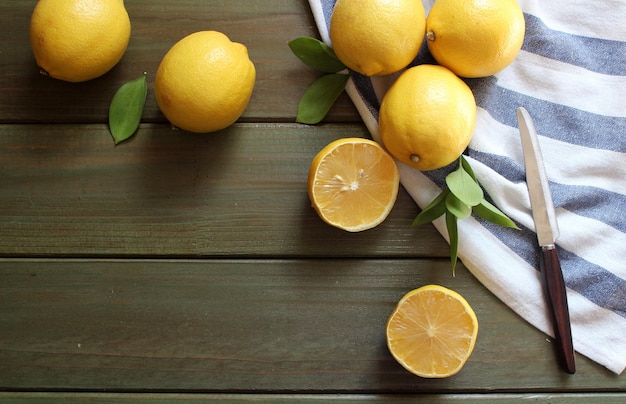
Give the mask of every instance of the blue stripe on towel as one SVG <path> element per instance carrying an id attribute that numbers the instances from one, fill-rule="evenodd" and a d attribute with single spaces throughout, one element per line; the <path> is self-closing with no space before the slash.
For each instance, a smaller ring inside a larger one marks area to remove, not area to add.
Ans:
<path id="1" fill-rule="evenodd" d="M 626 64 L 623 59 L 626 54 L 626 43 L 617 41 L 580 36 L 552 30 L 545 25 L 539 18 L 530 14 L 525 14 L 526 28 L 526 33 L 522 49 L 549 58 L 585 68 L 591 71 L 609 75 L 626 75 Z"/>
<path id="2" fill-rule="evenodd" d="M 626 318 L 626 309 L 623 304 L 626 299 L 626 281 L 601 267 L 589 262 L 569 251 L 557 246 L 558 253 L 561 260 L 564 279 L 568 287 L 580 294 L 590 301 L 599 306 L 612 311 L 621 316 Z M 537 242 L 536 234 L 531 230 L 524 228 L 518 230 L 501 227 L 478 218 L 484 227 L 492 233 L 502 242 L 517 255 L 537 270 L 539 270 L 539 258 L 540 248 Z"/>
<path id="3" fill-rule="evenodd" d="M 587 186 L 566 185 L 550 182 L 550 187 L 555 207 L 560 207 L 581 216 L 599 221 L 621 232 L 626 233 L 626 224 L 623 219 L 626 208 L 626 196 L 603 189 Z M 525 172 L 522 166 L 508 157 L 492 155 L 487 153 L 482 153 L 471 150 L 469 155 L 492 169 L 512 183 L 525 183 Z M 457 167 L 453 164 L 437 170 L 423 172 L 428 178 L 440 187 L 445 188 L 445 176 Z"/>
<path id="4" fill-rule="evenodd" d="M 594 303 L 602 307 L 610 310 L 625 318 L 626 318 L 626 307 L 623 305 L 626 300 L 626 280 L 622 279 L 599 266 L 584 260 L 569 251 L 559 248 L 558 253 L 561 260 L 566 260 L 568 264 L 567 269 L 564 273 L 564 279 L 568 287 L 578 292 Z"/>
<path id="5" fill-rule="evenodd" d="M 509 181 L 514 183 L 525 182 L 525 171 L 524 166 L 510 157 L 470 149 L 468 155 L 489 167 Z"/>
<path id="6" fill-rule="evenodd" d="M 591 218 L 602 222 L 626 234 L 626 224 L 623 219 L 626 208 L 626 196 L 603 189 L 590 186 L 568 185 L 556 183 L 551 181 L 550 186 L 555 206 L 572 211 L 581 216 Z M 492 169 L 512 183 L 525 183 L 525 171 L 524 166 L 509 157 L 470 150 L 469 155 Z M 430 178 L 442 187 L 445 172 L 436 176 Z"/>
<path id="7" fill-rule="evenodd" d="M 330 22 L 332 14 L 332 13 L 336 0 L 319 0 L 320 4 L 321 3 L 328 31 L 330 30 Z"/>
<path id="8" fill-rule="evenodd" d="M 626 211 L 626 197 L 622 195 L 593 187 L 585 186 L 574 186 L 558 184 L 550 182 L 550 186 L 555 205 L 574 212 L 581 216 L 597 220 L 622 232 L 626 233 L 626 224 L 623 219 Z"/>
<path id="9" fill-rule="evenodd" d="M 626 152 L 626 142 L 616 142 L 615 139 L 619 139 L 626 134 L 626 118 L 603 116 L 528 96 L 497 86 L 497 77 L 491 76 L 486 78 L 466 80 L 473 92 L 478 106 L 488 111 L 493 118 L 501 123 L 513 127 L 517 127 L 516 108 L 523 105 L 533 118 L 536 129 L 541 135 L 572 144 L 598 149 L 608 150 L 622 153 Z M 370 79 L 357 73 L 353 73 L 352 78 L 368 108 L 377 120 L 379 104 Z"/>
<path id="10" fill-rule="evenodd" d="M 614 139 L 621 139 L 626 133 L 626 118 L 604 116 L 535 98 L 507 89 L 497 86 L 497 77 L 491 76 L 486 78 L 465 80 L 474 92 L 477 105 L 482 108 L 487 110 L 494 119 L 508 126 L 517 127 L 516 109 L 520 106 L 525 107 L 533 118 L 534 126 L 541 135 L 572 144 L 598 149 L 608 150 L 626 153 L 626 142 L 619 142 Z"/>
<path id="11" fill-rule="evenodd" d="M 380 105 L 372 85 L 370 78 L 355 72 L 351 72 L 351 76 L 354 83 L 360 95 L 364 101 L 370 111 L 377 121 L 378 119 L 378 112 Z"/>

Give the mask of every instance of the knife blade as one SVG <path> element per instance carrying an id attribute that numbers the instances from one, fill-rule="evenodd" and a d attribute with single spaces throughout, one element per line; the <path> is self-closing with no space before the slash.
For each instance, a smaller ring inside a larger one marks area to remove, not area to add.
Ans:
<path id="1" fill-rule="evenodd" d="M 532 214 L 537 234 L 538 243 L 541 248 L 540 259 L 540 269 L 547 308 L 549 312 L 557 344 L 557 351 L 565 371 L 571 374 L 575 373 L 576 369 L 565 283 L 563 277 L 559 259 L 555 245 L 556 240 L 559 236 L 559 230 L 554 206 L 548 182 L 542 155 L 533 122 L 527 110 L 521 107 L 517 111 L 517 118 L 522 144 L 526 173 L 526 180 L 530 198 Z"/>

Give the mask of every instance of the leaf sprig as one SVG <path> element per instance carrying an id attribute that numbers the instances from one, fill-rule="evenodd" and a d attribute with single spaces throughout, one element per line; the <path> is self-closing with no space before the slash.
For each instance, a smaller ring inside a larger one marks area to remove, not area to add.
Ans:
<path id="1" fill-rule="evenodd" d="M 457 221 L 470 216 L 473 212 L 483 219 L 495 224 L 511 228 L 520 229 L 515 223 L 496 207 L 485 199 L 484 193 L 468 161 L 461 155 L 459 159 L 459 167 L 445 177 L 447 187 L 427 206 L 421 211 L 413 221 L 412 226 L 416 226 L 431 222 L 445 214 L 445 221 L 449 236 L 451 261 L 452 269 L 454 273 L 458 256 L 458 230 Z"/>
<path id="2" fill-rule="evenodd" d="M 296 122 L 307 124 L 316 124 L 322 121 L 343 91 L 348 80 L 350 73 L 340 73 L 348 68 L 341 62 L 332 49 L 320 40 L 310 37 L 303 36 L 288 42 L 289 47 L 296 56 L 306 65 L 325 74 L 314 81 L 305 91 L 299 102 L 296 118 Z"/>

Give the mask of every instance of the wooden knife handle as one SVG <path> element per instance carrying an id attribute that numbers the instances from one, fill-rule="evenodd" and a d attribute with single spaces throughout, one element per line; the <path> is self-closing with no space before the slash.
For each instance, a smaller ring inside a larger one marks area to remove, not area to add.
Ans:
<path id="1" fill-rule="evenodd" d="M 553 327 L 558 350 L 564 367 L 567 372 L 571 374 L 575 373 L 576 369 L 569 314 L 566 291 L 558 255 L 554 246 L 542 248 L 540 263 L 540 268 L 544 283 L 545 292 L 548 304 L 548 308 L 551 314 Z"/>

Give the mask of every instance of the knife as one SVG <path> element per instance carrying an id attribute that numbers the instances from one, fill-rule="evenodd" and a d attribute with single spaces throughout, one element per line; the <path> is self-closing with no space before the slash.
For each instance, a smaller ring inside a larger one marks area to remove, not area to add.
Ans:
<path id="1" fill-rule="evenodd" d="M 573 374 L 576 370 L 566 290 L 559 259 L 555 245 L 555 241 L 559 236 L 559 232 L 555 210 L 534 125 L 527 110 L 521 107 L 517 111 L 517 117 L 525 163 L 527 185 L 529 193 L 533 218 L 535 225 L 539 246 L 541 247 L 540 262 L 540 268 L 547 307 L 550 314 L 557 345 L 557 351 L 566 372 Z"/>

